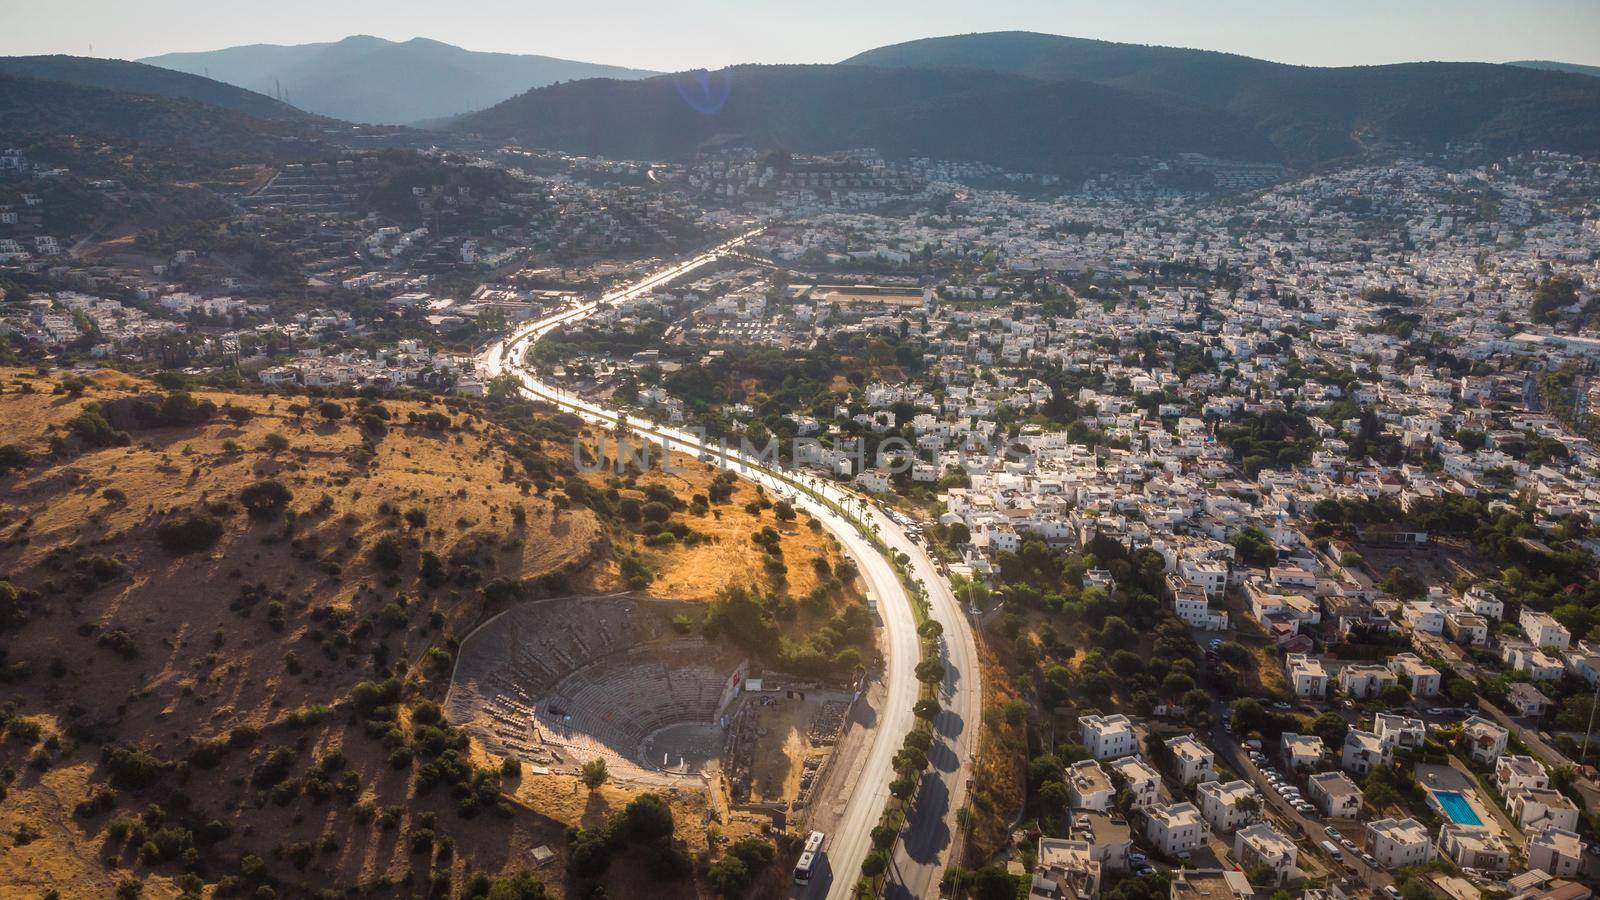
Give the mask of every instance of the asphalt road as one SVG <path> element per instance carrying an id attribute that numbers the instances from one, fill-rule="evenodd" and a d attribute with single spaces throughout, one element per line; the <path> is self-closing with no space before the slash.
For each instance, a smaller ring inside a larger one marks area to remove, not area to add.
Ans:
<path id="1" fill-rule="evenodd" d="M 1330 838 L 1324 829 L 1331 821 L 1305 815 L 1294 809 L 1267 782 L 1262 771 L 1248 758 L 1237 741 L 1219 723 L 1212 733 L 1212 744 L 1220 759 L 1236 770 L 1243 773 L 1256 789 L 1281 825 L 1288 823 L 1309 838 L 1311 845 L 1315 846 Z M 1394 883 L 1392 877 L 1381 868 L 1369 866 L 1347 848 L 1342 847 L 1344 862 L 1328 861 L 1336 876 L 1344 877 L 1353 872 L 1370 888 L 1379 893 L 1384 886 Z M 1213 711 L 1214 719 L 1220 723 L 1221 703 Z M 1276 755 L 1272 748 L 1266 748 L 1269 756 Z"/>
<path id="2" fill-rule="evenodd" d="M 519 328 L 511 337 L 491 345 L 478 360 L 486 377 L 514 374 L 528 396 L 558 405 L 596 424 L 615 426 L 619 421 L 654 443 L 700 457 L 710 454 L 714 462 L 786 498 L 818 519 L 855 559 L 884 624 L 885 698 L 861 780 L 826 845 L 826 877 L 815 879 L 804 896 L 849 897 L 870 844 L 870 834 L 887 802 L 893 755 L 915 721 L 911 710 L 918 692 L 913 670 L 919 654 L 911 601 L 891 565 L 838 507 L 869 521 L 885 544 L 909 555 L 914 574 L 929 590 L 933 616 L 945 626 L 945 710 L 935 724 L 940 738 L 931 754 L 936 773 L 926 777 L 897 859 L 895 889 L 902 896 L 932 896 L 937 890 L 938 875 L 949 858 L 957 811 L 965 799 L 970 760 L 976 744 L 980 692 L 975 641 L 959 605 L 925 553 L 900 528 L 857 495 L 811 476 L 763 466 L 735 452 L 702 442 L 699 436 L 594 404 L 538 379 L 516 364 L 534 342 L 551 331 L 587 317 L 600 307 L 641 294 L 708 264 L 760 231 L 756 229 L 687 261 L 669 267 L 592 302 L 565 310 Z"/>

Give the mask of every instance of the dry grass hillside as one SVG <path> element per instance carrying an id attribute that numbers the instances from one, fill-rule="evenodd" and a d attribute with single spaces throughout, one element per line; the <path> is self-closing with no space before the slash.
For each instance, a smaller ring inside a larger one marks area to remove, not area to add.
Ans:
<path id="1" fill-rule="evenodd" d="M 173 896 L 308 896 L 330 887 L 406 896 L 568 896 L 604 883 L 615 897 L 646 881 L 663 897 L 706 894 L 720 843 L 704 826 L 705 797 L 669 793 L 659 808 L 638 789 L 609 784 L 592 794 L 575 779 L 508 768 L 438 717 L 458 634 L 519 599 L 606 587 L 710 600 L 733 581 L 712 574 L 730 571 L 766 591 L 817 593 L 816 617 L 856 595 L 835 573 L 839 550 L 799 518 L 787 522 L 743 485 L 704 510 L 690 498 L 711 488 L 712 474 L 577 477 L 570 464 L 575 423 L 521 406 L 451 400 L 333 398 L 175 390 L 112 371 L 78 377 L 0 369 L 0 605 L 0 896 Z M 667 809 L 670 844 L 615 838 L 598 873 L 574 867 L 567 828 L 620 835 Z M 676 477 L 683 501 L 664 518 L 649 503 L 653 483 Z M 780 536 L 777 554 L 750 539 L 768 525 Z M 538 867 L 533 848 L 550 847 L 557 858 Z M 762 561 L 776 555 L 789 569 L 782 578 Z"/>

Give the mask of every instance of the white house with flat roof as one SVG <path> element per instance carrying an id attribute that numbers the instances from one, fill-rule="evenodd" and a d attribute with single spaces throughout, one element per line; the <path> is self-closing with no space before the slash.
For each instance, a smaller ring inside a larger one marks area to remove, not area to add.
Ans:
<path id="1" fill-rule="evenodd" d="M 1114 799 L 1114 793 L 1111 781 L 1108 775 L 1101 767 L 1096 759 L 1077 761 L 1067 768 L 1067 782 L 1069 789 L 1070 802 L 1073 808 L 1105 811 L 1110 807 Z"/>
<path id="2" fill-rule="evenodd" d="M 1392 761 L 1393 744 L 1383 740 L 1373 733 L 1354 728 L 1347 731 L 1341 754 L 1341 767 L 1346 771 L 1361 775 L 1368 773 L 1375 767 L 1386 766 Z"/>
<path id="3" fill-rule="evenodd" d="M 1428 697 L 1436 695 L 1440 688 L 1441 675 L 1439 671 L 1426 663 L 1414 653 L 1400 653 L 1388 659 L 1387 667 L 1396 674 L 1414 697 Z"/>
<path id="4" fill-rule="evenodd" d="M 1182 857 L 1203 845 L 1210 829 L 1199 810 L 1191 803 L 1183 802 L 1167 806 L 1153 807 L 1147 811 L 1146 838 L 1163 854 L 1174 857 Z"/>
<path id="5" fill-rule="evenodd" d="M 1286 658 L 1286 665 L 1290 681 L 1297 696 L 1305 698 L 1321 698 L 1325 696 L 1328 680 L 1327 674 L 1321 660 L 1303 653 L 1289 653 Z"/>
<path id="6" fill-rule="evenodd" d="M 1374 732 L 1380 739 L 1390 741 L 1395 747 L 1413 749 L 1422 747 L 1426 741 L 1427 725 L 1422 719 L 1384 713 L 1377 713 L 1374 718 Z"/>
<path id="7" fill-rule="evenodd" d="M 1425 863 L 1433 857 L 1433 843 L 1427 830 L 1413 818 L 1400 819 L 1386 818 L 1368 823 L 1366 827 L 1368 852 L 1385 868 L 1394 869 Z"/>
<path id="8" fill-rule="evenodd" d="M 1334 771 L 1310 775 L 1307 782 L 1309 800 L 1331 818 L 1357 818 L 1360 814 L 1363 798 L 1360 788 L 1342 772 Z"/>
<path id="9" fill-rule="evenodd" d="M 1583 857 L 1585 846 L 1578 834 L 1571 830 L 1551 828 L 1529 835 L 1525 849 L 1529 867 L 1543 871 L 1556 878 L 1577 878 L 1583 866 Z"/>
<path id="10" fill-rule="evenodd" d="M 1243 779 L 1224 783 L 1212 780 L 1201 784 L 1195 789 L 1200 811 L 1212 828 L 1219 832 L 1230 832 L 1243 825 L 1255 821 L 1261 813 L 1261 798 L 1253 787 Z"/>
<path id="11" fill-rule="evenodd" d="M 1550 651 L 1563 651 L 1567 649 L 1571 638 L 1570 632 L 1549 614 L 1524 607 L 1520 613 L 1518 621 L 1529 641 L 1538 649 Z"/>
<path id="12" fill-rule="evenodd" d="M 1468 589 L 1462 598 L 1462 603 L 1467 609 L 1476 614 L 1490 619 L 1499 620 L 1504 616 L 1504 602 L 1492 592 L 1482 587 L 1475 586 Z"/>
<path id="13" fill-rule="evenodd" d="M 1093 848 L 1087 841 L 1062 838 L 1041 837 L 1039 841 L 1037 863 L 1030 892 L 1030 900 L 1087 900 L 1098 896 L 1102 877 L 1102 864 L 1093 858 Z"/>
<path id="14" fill-rule="evenodd" d="M 1495 785 L 1503 796 L 1522 789 L 1537 789 L 1548 788 L 1550 784 L 1548 772 L 1542 763 L 1530 756 L 1522 755 L 1502 755 L 1495 762 Z"/>
<path id="15" fill-rule="evenodd" d="M 1234 856 L 1244 870 L 1251 871 L 1261 866 L 1274 872 L 1277 882 L 1282 883 L 1293 868 L 1298 857 L 1295 842 L 1265 822 L 1259 822 L 1240 829 L 1235 833 Z"/>
<path id="16" fill-rule="evenodd" d="M 1131 720 L 1125 715 L 1115 714 L 1108 716 L 1092 715 L 1080 716 L 1078 722 L 1083 743 L 1095 759 L 1108 760 L 1135 753 L 1137 749 L 1137 740 Z"/>
<path id="17" fill-rule="evenodd" d="M 1375 664 L 1357 663 L 1344 666 L 1339 672 L 1338 683 L 1342 691 L 1348 696 L 1355 699 L 1367 699 L 1377 697 L 1385 688 L 1398 684 L 1398 676 L 1385 666 Z"/>
<path id="18" fill-rule="evenodd" d="M 1487 872 L 1505 872 L 1509 866 L 1509 852 L 1505 844 L 1496 833 L 1483 826 L 1469 826 L 1447 821 L 1440 829 L 1438 844 L 1439 851 L 1463 867 L 1475 868 Z"/>
<path id="19" fill-rule="evenodd" d="M 1215 776 L 1214 771 L 1214 755 L 1211 749 L 1199 741 L 1190 733 L 1169 739 L 1165 743 L 1168 749 L 1172 752 L 1177 775 L 1181 784 L 1188 785 L 1213 780 Z"/>
<path id="20" fill-rule="evenodd" d="M 1518 788 L 1505 796 L 1506 804 L 1513 820 L 1525 832 L 1535 832 L 1548 828 L 1575 830 L 1578 826 L 1580 810 L 1572 800 L 1560 792 L 1551 788 Z"/>
<path id="21" fill-rule="evenodd" d="M 1281 754 L 1286 768 L 1301 771 L 1315 768 L 1322 760 L 1326 752 L 1325 744 L 1319 736 L 1285 732 L 1280 735 L 1280 744 Z"/>
<path id="22" fill-rule="evenodd" d="M 1122 780 L 1123 788 L 1131 794 L 1133 806 L 1140 808 L 1150 806 L 1157 802 L 1159 793 L 1160 775 L 1154 768 L 1136 756 L 1126 756 L 1108 763 L 1112 775 Z"/>
<path id="23" fill-rule="evenodd" d="M 1496 760 L 1506 749 L 1509 733 L 1506 729 L 1487 719 L 1475 715 L 1468 718 L 1463 724 L 1460 740 L 1465 741 L 1471 760 L 1485 766 L 1494 765 Z"/>

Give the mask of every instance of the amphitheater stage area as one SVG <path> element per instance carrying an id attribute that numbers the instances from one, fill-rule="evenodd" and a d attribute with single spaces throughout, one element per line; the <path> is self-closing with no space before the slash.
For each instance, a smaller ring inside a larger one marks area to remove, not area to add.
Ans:
<path id="1" fill-rule="evenodd" d="M 691 726 L 722 731 L 721 717 L 741 692 L 746 665 L 740 655 L 674 632 L 671 616 L 689 611 L 692 605 L 668 601 L 610 596 L 557 598 L 520 604 L 488 621 L 463 639 L 445 706 L 446 717 L 478 738 L 489 752 L 557 770 L 575 767 L 600 757 L 621 774 L 695 775 L 714 754 L 695 752 L 671 753 L 667 766 L 645 754 L 646 739 L 670 727 Z"/>

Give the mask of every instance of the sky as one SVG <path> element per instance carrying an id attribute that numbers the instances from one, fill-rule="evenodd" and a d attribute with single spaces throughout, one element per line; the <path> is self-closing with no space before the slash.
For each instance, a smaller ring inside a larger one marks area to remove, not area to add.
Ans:
<path id="1" fill-rule="evenodd" d="M 166 52 L 204 50 L 249 43 L 306 43 L 365 33 L 400 41 L 421 35 L 476 50 L 540 54 L 663 71 L 746 63 L 832 63 L 872 47 L 923 37 L 981 31 L 1028 30 L 1115 41 L 1210 49 L 1305 65 L 1351 65 L 1426 60 L 1504 61 L 1542 58 L 1600 66 L 1600 0 L 1105 0 L 609 0 L 553 3 L 542 0 L 475 0 L 463 4 L 430 0 L 208 0 L 49 0 L 0 0 L 0 55 L 67 53 L 132 59 Z"/>

